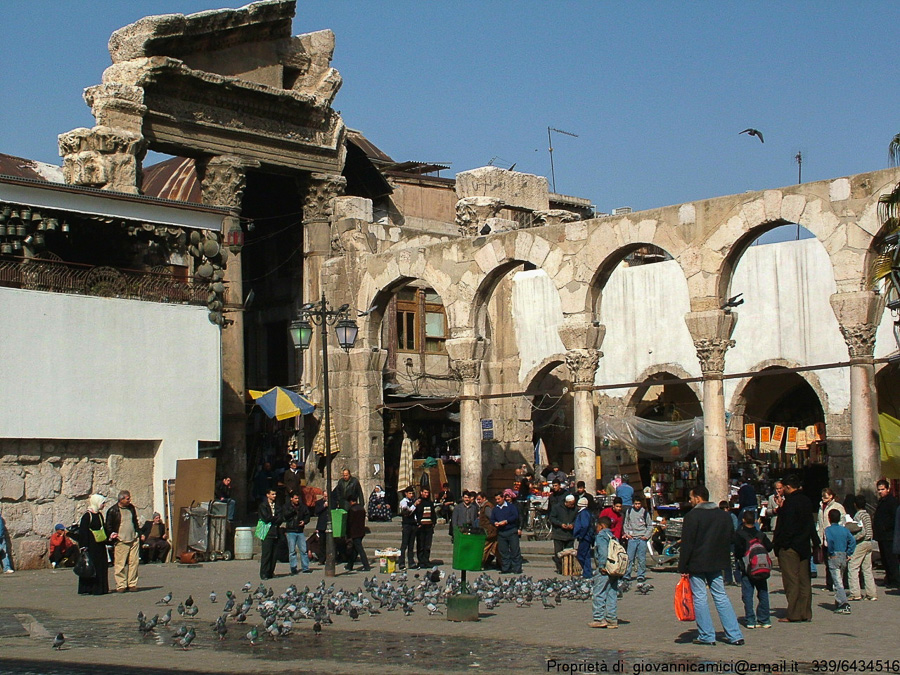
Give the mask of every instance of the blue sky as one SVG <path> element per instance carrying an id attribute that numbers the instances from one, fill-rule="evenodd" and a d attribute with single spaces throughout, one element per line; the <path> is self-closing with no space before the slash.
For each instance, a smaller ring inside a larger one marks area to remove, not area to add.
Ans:
<path id="1" fill-rule="evenodd" d="M 797 182 L 796 152 L 802 151 L 804 183 L 887 167 L 887 143 L 900 130 L 897 34 L 900 3 L 770 2 L 378 2 L 299 0 L 294 33 L 330 28 L 338 35 L 334 64 L 345 80 L 335 104 L 347 122 L 397 160 L 452 162 L 452 174 L 489 163 L 550 177 L 547 126 L 579 134 L 577 138 L 553 134 L 557 191 L 591 199 L 602 212 L 622 205 L 642 209 Z M 5 0 L 0 37 L 0 152 L 58 163 L 56 135 L 94 121 L 80 95 L 83 88 L 98 83 L 109 60 L 106 44 L 111 31 L 149 14 L 190 12 L 244 4 L 227 0 L 57 1 Z M 766 143 L 737 133 L 749 126 L 762 130 Z"/>

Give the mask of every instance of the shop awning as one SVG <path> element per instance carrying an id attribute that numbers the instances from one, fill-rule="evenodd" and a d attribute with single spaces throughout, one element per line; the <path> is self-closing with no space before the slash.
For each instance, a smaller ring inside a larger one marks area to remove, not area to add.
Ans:
<path id="1" fill-rule="evenodd" d="M 667 460 L 679 460 L 694 452 L 703 451 L 703 418 L 699 417 L 690 420 L 674 422 L 655 421 L 634 416 L 620 417 L 599 415 L 594 429 L 597 437 L 621 444 L 635 449 L 640 453 Z"/>

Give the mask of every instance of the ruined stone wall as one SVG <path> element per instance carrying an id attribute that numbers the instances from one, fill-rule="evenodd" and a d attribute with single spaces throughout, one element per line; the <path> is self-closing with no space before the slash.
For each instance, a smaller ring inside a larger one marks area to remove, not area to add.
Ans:
<path id="1" fill-rule="evenodd" d="M 33 569 L 47 566 L 49 538 L 55 524 L 61 523 L 67 526 L 79 520 L 86 508 L 88 496 L 97 492 L 114 501 L 119 490 L 126 489 L 130 491 L 141 522 L 152 515 L 154 458 L 159 445 L 158 441 L 97 441 L 20 439 L 0 439 L 0 506 L 12 546 L 11 552 L 14 569 Z"/>

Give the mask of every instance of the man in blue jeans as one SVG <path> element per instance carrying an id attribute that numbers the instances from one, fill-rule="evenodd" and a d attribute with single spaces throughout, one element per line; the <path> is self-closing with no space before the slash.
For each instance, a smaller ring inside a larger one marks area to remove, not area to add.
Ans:
<path id="1" fill-rule="evenodd" d="M 698 485 L 691 490 L 690 499 L 693 508 L 684 516 L 682 540 L 678 569 L 682 576 L 689 578 L 692 592 L 698 633 L 698 637 L 693 640 L 694 644 L 711 646 L 716 644 L 716 636 L 707 598 L 709 589 L 725 633 L 725 643 L 733 645 L 744 645 L 744 639 L 733 608 L 726 594 L 723 579 L 723 570 L 729 566 L 734 529 L 730 515 L 709 501 L 709 491 L 704 485 Z"/>
<path id="2" fill-rule="evenodd" d="M 282 514 L 287 541 L 291 574 L 296 576 L 299 572 L 297 565 L 297 549 L 300 549 L 300 559 L 303 573 L 310 573 L 307 545 L 304 528 L 311 518 L 307 505 L 301 500 L 299 493 L 295 492 L 290 495 L 290 499 L 283 507 Z"/>
<path id="3" fill-rule="evenodd" d="M 617 613 L 618 587 L 618 577 L 609 577 L 606 571 L 606 564 L 609 546 L 612 535 L 610 518 L 602 515 L 598 520 L 595 542 L 594 554 L 597 570 L 592 579 L 592 621 L 588 623 L 589 627 L 595 628 L 618 629 Z"/>

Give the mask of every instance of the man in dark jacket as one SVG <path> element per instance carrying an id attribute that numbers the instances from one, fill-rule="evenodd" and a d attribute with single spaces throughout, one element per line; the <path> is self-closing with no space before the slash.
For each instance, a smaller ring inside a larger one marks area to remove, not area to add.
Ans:
<path id="1" fill-rule="evenodd" d="M 555 503 L 551 509 L 549 519 L 552 527 L 550 537 L 553 541 L 554 547 L 553 559 L 556 567 L 557 574 L 562 574 L 562 560 L 559 554 L 563 549 L 573 547 L 574 537 L 573 531 L 575 519 L 577 515 L 576 507 L 576 499 L 574 495 L 566 495 L 564 503 Z"/>
<path id="2" fill-rule="evenodd" d="M 450 527 L 451 540 L 453 538 L 457 529 L 476 528 L 478 525 L 479 516 L 478 509 L 474 502 L 474 493 L 465 490 L 462 495 L 462 502 L 456 506 L 451 514 Z"/>
<path id="3" fill-rule="evenodd" d="M 235 513 L 236 501 L 231 497 L 232 489 L 232 479 L 227 476 L 220 480 L 217 484 L 214 492 L 216 501 L 226 503 L 227 505 L 227 519 L 229 523 L 233 523 L 235 519 Z"/>
<path id="4" fill-rule="evenodd" d="M 365 533 L 366 512 L 364 507 L 359 504 L 355 495 L 350 495 L 349 500 L 349 506 L 347 518 L 347 538 L 351 544 L 348 553 L 348 561 L 345 567 L 346 571 L 351 572 L 358 556 L 365 572 L 371 570 L 367 556 L 362 543 Z"/>
<path id="5" fill-rule="evenodd" d="M 885 480 L 879 480 L 876 484 L 876 490 L 879 497 L 873 519 L 873 537 L 878 543 L 880 555 L 885 572 L 884 582 L 886 587 L 896 587 L 900 581 L 900 573 L 898 573 L 898 559 L 893 550 L 893 546 L 895 534 L 895 519 L 898 506 L 898 501 L 891 492 L 889 483 Z"/>
<path id="6" fill-rule="evenodd" d="M 351 475 L 350 471 L 346 468 L 342 470 L 342 476 L 333 489 L 332 501 L 337 509 L 349 510 L 349 499 L 351 496 L 356 497 L 356 501 L 361 505 L 365 505 L 362 489 L 359 480 Z"/>
<path id="7" fill-rule="evenodd" d="M 266 492 L 258 510 L 258 519 L 270 525 L 268 532 L 262 542 L 260 564 L 260 580 L 267 580 L 273 577 L 277 560 L 275 552 L 279 536 L 279 527 L 283 521 L 281 512 L 275 505 L 276 491 L 273 487 Z"/>
<path id="8" fill-rule="evenodd" d="M 294 459 L 290 459 L 289 468 L 285 471 L 282 477 L 282 482 L 284 486 L 286 501 L 290 501 L 290 496 L 294 493 L 301 494 L 301 480 L 303 475 L 299 468 L 298 460 Z"/>
<path id="9" fill-rule="evenodd" d="M 130 492 L 124 489 L 118 493 L 118 500 L 116 504 L 109 508 L 106 514 L 105 529 L 110 540 L 114 545 L 114 577 L 116 584 L 116 592 L 137 591 L 138 571 L 141 537 L 136 511 L 131 502 Z"/>
<path id="10" fill-rule="evenodd" d="M 705 486 L 699 484 L 690 491 L 690 502 L 693 508 L 684 516 L 682 539 L 678 569 L 682 576 L 689 578 L 693 595 L 695 613 L 699 636 L 693 642 L 700 645 L 716 645 L 715 630 L 707 599 L 707 588 L 711 594 L 728 643 L 734 645 L 743 645 L 744 641 L 736 615 L 725 590 L 722 571 L 730 565 L 730 555 L 734 530 L 730 516 L 708 500 L 709 492 Z"/>
<path id="11" fill-rule="evenodd" d="M 289 553 L 290 570 L 292 575 L 299 574 L 296 551 L 299 547 L 300 553 L 300 560 L 303 573 L 310 573 L 307 545 L 304 529 L 310 518 L 309 509 L 303 501 L 299 492 L 293 492 L 288 501 L 282 508 L 282 515 Z"/>
<path id="12" fill-rule="evenodd" d="M 815 526 L 815 509 L 809 498 L 802 493 L 800 482 L 797 477 L 791 476 L 784 480 L 784 499 L 778 513 L 778 517 L 773 539 L 773 548 L 779 562 L 784 589 L 788 604 L 787 615 L 779 619 L 780 622 L 812 621 L 812 593 L 809 561 L 812 554 L 812 542 L 818 542 Z"/>
<path id="13" fill-rule="evenodd" d="M 146 557 L 146 562 L 165 562 L 167 556 L 171 548 L 167 534 L 166 526 L 159 513 L 154 512 L 151 520 L 145 522 L 141 529 L 141 538 L 143 545 L 147 550 Z"/>
<path id="14" fill-rule="evenodd" d="M 419 569 L 431 568 L 430 556 L 435 525 L 436 516 L 434 504 L 430 497 L 430 490 L 426 488 L 421 488 L 416 508 L 416 552 Z"/>

